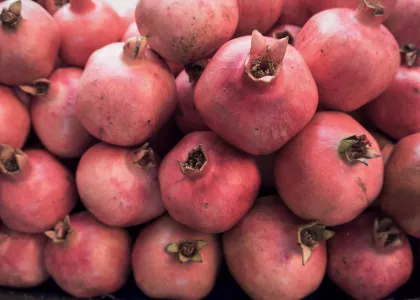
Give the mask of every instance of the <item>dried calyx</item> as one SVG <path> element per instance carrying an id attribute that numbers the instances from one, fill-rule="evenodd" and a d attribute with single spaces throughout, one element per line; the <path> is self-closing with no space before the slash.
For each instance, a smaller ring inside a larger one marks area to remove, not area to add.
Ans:
<path id="1" fill-rule="evenodd" d="M 55 243 L 60 243 L 66 241 L 70 235 L 73 231 L 71 228 L 70 217 L 67 215 L 64 219 L 64 220 L 59 222 L 54 228 L 54 230 L 46 231 L 44 234 L 49 238 Z"/>
<path id="2" fill-rule="evenodd" d="M 417 45 L 411 44 L 404 44 L 400 49 L 400 51 L 402 55 L 402 59 L 405 63 L 406 66 L 410 67 L 414 66 L 417 58 L 420 54 L 420 49 L 415 46 Z"/>
<path id="3" fill-rule="evenodd" d="M 198 81 L 201 75 L 208 63 L 208 60 L 204 60 L 206 59 L 189 64 L 185 65 L 185 70 L 189 78 L 189 81 L 190 83 Z"/>
<path id="4" fill-rule="evenodd" d="M 134 150 L 132 153 L 133 157 L 133 164 L 135 164 L 144 169 L 148 170 L 154 167 L 155 167 L 155 154 L 154 150 L 150 147 L 149 143 L 146 142 L 146 143 L 142 145 L 139 149 Z"/>
<path id="5" fill-rule="evenodd" d="M 11 175 L 22 171 L 27 161 L 27 156 L 21 150 L 12 148 L 11 146 L 5 145 L 0 145 L 0 173 Z"/>
<path id="6" fill-rule="evenodd" d="M 125 43 L 123 49 L 124 56 L 131 59 L 139 59 L 143 58 L 147 47 L 147 38 L 144 36 L 138 36 L 128 39 Z"/>
<path id="7" fill-rule="evenodd" d="M 3 8 L 3 9 L 0 15 L 0 19 L 2 23 L 2 25 L 6 28 L 12 29 L 16 28 L 21 18 L 21 14 L 22 4 L 20 0 L 11 3 L 8 8 Z"/>
<path id="8" fill-rule="evenodd" d="M 385 13 L 385 9 L 380 0 L 361 0 L 361 5 L 365 6 L 366 8 L 370 9 L 374 16 L 383 16 Z"/>
<path id="9" fill-rule="evenodd" d="M 371 148 L 371 143 L 368 139 L 366 135 L 353 135 L 342 140 L 339 146 L 339 153 L 343 159 L 352 164 L 359 162 L 363 163 L 364 165 L 368 166 L 368 159 L 377 158 L 381 156 L 375 150 Z"/>
<path id="10" fill-rule="evenodd" d="M 294 38 L 292 34 L 287 30 L 282 30 L 284 31 L 274 31 L 272 35 L 273 38 L 276 39 L 288 38 L 288 43 L 291 45 L 295 44 L 294 43 Z"/>
<path id="11" fill-rule="evenodd" d="M 399 247 L 403 244 L 403 236 L 401 231 L 395 224 L 391 218 L 385 217 L 380 218 L 375 218 L 374 223 L 373 238 L 375 246 L 381 249 L 391 249 Z"/>
<path id="12" fill-rule="evenodd" d="M 51 83 L 51 81 L 47 79 L 43 78 L 41 79 L 36 80 L 29 85 L 23 85 L 19 86 L 21 90 L 33 96 L 43 96 L 47 94 L 49 90 Z"/>
<path id="13" fill-rule="evenodd" d="M 177 254 L 178 260 L 182 263 L 195 262 L 202 263 L 202 258 L 200 254 L 200 250 L 204 248 L 208 243 L 202 240 L 194 240 L 190 241 L 185 241 L 173 242 L 168 245 L 165 250 L 169 253 L 173 253 Z"/>
<path id="14" fill-rule="evenodd" d="M 334 236 L 335 233 L 332 231 L 325 228 L 327 226 L 320 224 L 317 220 L 306 225 L 299 227 L 298 232 L 298 243 L 302 250 L 302 264 L 305 265 L 309 260 L 312 254 L 312 252 L 320 243 L 329 239 Z"/>
<path id="15" fill-rule="evenodd" d="M 275 40 L 275 42 L 268 45 L 265 37 L 261 33 L 256 30 L 254 30 L 252 34 L 251 43 L 251 49 L 245 61 L 244 66 L 245 73 L 254 81 L 260 82 L 269 83 L 278 77 L 282 66 L 282 62 L 288 45 L 288 36 L 281 39 Z"/>
<path id="16" fill-rule="evenodd" d="M 188 154 L 187 160 L 183 162 L 179 161 L 178 162 L 181 171 L 184 175 L 190 172 L 199 172 L 203 170 L 208 161 L 208 158 L 204 150 L 202 145 L 201 144 L 191 150 Z"/>

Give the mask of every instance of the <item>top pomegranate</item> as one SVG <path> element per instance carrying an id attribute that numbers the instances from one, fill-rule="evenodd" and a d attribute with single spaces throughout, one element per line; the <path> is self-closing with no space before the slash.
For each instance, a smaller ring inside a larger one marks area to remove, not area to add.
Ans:
<path id="1" fill-rule="evenodd" d="M 188 64 L 210 55 L 231 38 L 234 33 L 238 23 L 238 6 L 236 0 L 207 0 L 203 1 L 191 0 L 185 0 L 181 1 L 173 0 L 141 0 L 137 6 L 135 18 L 141 34 L 149 37 L 149 45 L 163 57 L 177 63 Z"/>
<path id="2" fill-rule="evenodd" d="M 389 0 L 387 6 L 381 5 L 381 1 L 373 0 L 362 0 L 360 4 L 356 10 L 344 8 L 329 9 L 321 12 L 312 17 L 304 26 L 298 35 L 295 44 L 307 63 L 316 81 L 320 99 L 320 104 L 326 108 L 348 112 L 355 110 L 372 100 L 388 88 L 396 74 L 400 63 L 399 47 L 395 39 L 389 31 L 381 24 L 386 16 L 386 7 L 391 5 Z"/>
<path id="3" fill-rule="evenodd" d="M 17 1 L 12 0 L 0 3 L 0 83 L 8 85 L 18 85 L 31 82 L 42 77 L 47 77 L 52 71 L 54 67 L 60 43 L 60 39 L 58 27 L 50 15 L 38 3 L 28 0 Z"/>

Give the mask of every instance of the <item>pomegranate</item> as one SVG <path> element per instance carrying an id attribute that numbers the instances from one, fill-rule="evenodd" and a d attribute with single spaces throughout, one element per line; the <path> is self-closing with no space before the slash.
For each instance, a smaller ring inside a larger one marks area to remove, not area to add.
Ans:
<path id="1" fill-rule="evenodd" d="M 369 130 L 369 131 L 373 137 L 377 142 L 380 149 L 384 165 L 386 165 L 394 149 L 395 143 L 390 138 L 383 134 L 377 131 L 373 130 Z"/>
<path id="2" fill-rule="evenodd" d="M 380 197 L 378 200 L 383 211 L 392 216 L 404 232 L 420 239 L 420 207 L 419 203 L 420 199 L 420 170 L 420 132 L 406 137 L 400 140 L 396 145 L 385 169 L 384 186 Z"/>
<path id="3" fill-rule="evenodd" d="M 123 26 L 124 29 L 128 28 L 128 27 L 131 23 L 135 21 L 135 11 L 137 3 L 142 0 L 105 0 L 116 12 L 124 25 Z"/>
<path id="4" fill-rule="evenodd" d="M 136 22 L 132 22 L 127 28 L 121 39 L 122 42 L 124 42 L 133 37 L 140 36 L 141 36 L 139 30 L 138 30 Z"/>
<path id="5" fill-rule="evenodd" d="M 384 299 L 409 279 L 413 269 L 413 254 L 407 236 L 396 227 L 390 218 L 379 216 L 374 212 L 365 212 L 351 222 L 334 228 L 336 234 L 334 238 L 328 241 L 328 277 L 353 299 Z"/>
<path id="6" fill-rule="evenodd" d="M 173 218 L 183 224 L 200 231 L 208 233 L 218 233 L 228 230 L 245 215 L 252 205 L 257 195 L 260 184 L 260 178 L 257 166 L 253 158 L 237 150 L 224 142 L 211 131 L 202 131 L 188 134 L 165 156 L 160 167 L 159 176 L 163 204 Z"/>
<path id="7" fill-rule="evenodd" d="M 60 29 L 61 38 L 60 57 L 64 62 L 75 66 L 84 67 L 89 57 L 94 51 L 111 43 L 119 41 L 125 29 L 117 14 L 105 1 L 97 0 L 70 0 L 70 3 L 63 6 L 54 14 L 54 18 Z"/>
<path id="8" fill-rule="evenodd" d="M 202 233 L 181 225 L 166 214 L 148 225 L 140 231 L 134 246 L 132 256 L 132 263 L 135 281 L 138 287 L 149 297 L 161 299 L 177 299 L 188 300 L 203 299 L 212 289 L 215 283 L 221 259 L 221 252 L 218 239 L 215 235 Z"/>
<path id="9" fill-rule="evenodd" d="M 191 63 L 204 58 L 210 55 L 231 38 L 234 33 L 238 23 L 238 5 L 236 0 L 218 0 L 206 1 L 186 0 L 182 1 L 172 0 L 141 0 L 137 6 L 135 16 L 138 27 L 141 34 L 149 37 L 149 45 L 163 57 L 176 63 L 185 64 Z"/>
<path id="10" fill-rule="evenodd" d="M 0 145 L 0 170 L 2 174 L 0 176 L 0 217 L 5 225 L 12 230 L 29 233 L 40 233 L 52 227 L 57 221 L 61 219 L 73 209 L 76 203 L 77 195 L 76 187 L 71 173 L 63 166 L 50 154 L 47 151 L 39 149 L 28 149 L 24 152 L 6 145 Z"/>
<path id="11" fill-rule="evenodd" d="M 329 9 L 321 12 L 312 17 L 303 27 L 296 39 L 295 44 L 296 49 L 300 51 L 315 79 L 319 92 L 320 104 L 326 108 L 348 112 L 355 110 L 377 97 L 389 87 L 397 72 L 400 62 L 399 47 L 391 33 L 381 24 L 387 14 L 387 7 L 391 7 L 391 2 L 397 0 L 362 0 L 356 10 L 344 8 Z M 386 2 L 386 6 L 380 4 Z"/>
<path id="12" fill-rule="evenodd" d="M 204 131 L 209 130 L 208 126 L 205 124 L 195 106 L 194 99 L 194 90 L 197 83 L 209 60 L 202 60 L 186 66 L 184 71 L 179 74 L 176 79 L 177 97 L 177 110 L 175 115 L 176 125 L 185 133 L 189 133 L 195 131 Z"/>
<path id="13" fill-rule="evenodd" d="M 255 205 L 245 217 L 231 229 L 223 234 L 223 247 L 228 267 L 237 282 L 252 299 L 301 299 L 315 291 L 321 283 L 325 273 L 327 260 L 324 240 L 332 237 L 334 233 L 328 230 L 321 224 L 313 223 L 302 226 L 305 222 L 292 214 L 277 196 L 269 196 L 258 199 Z M 303 250 L 301 252 L 299 244 Z"/>
<path id="14" fill-rule="evenodd" d="M 7 144 L 15 148 L 21 148 L 24 144 L 28 136 L 30 128 L 30 117 L 27 108 L 22 104 L 20 100 L 11 88 L 0 84 L 0 144 Z"/>
<path id="15" fill-rule="evenodd" d="M 39 285 L 48 279 L 49 276 L 44 265 L 44 250 L 47 238 L 41 234 L 33 234 L 21 233 L 11 230 L 0 224 L 0 285 L 2 286 L 14 288 L 25 288 L 34 287 Z"/>
<path id="16" fill-rule="evenodd" d="M 267 36 L 277 39 L 281 39 L 285 37 L 288 37 L 288 44 L 293 45 L 297 35 L 300 31 L 301 27 L 293 25 L 285 24 L 287 25 L 279 25 L 272 28 L 266 35 Z"/>
<path id="17" fill-rule="evenodd" d="M 50 239 L 47 243 L 45 250 L 45 265 L 47 270 L 56 283 L 66 292 L 78 298 L 96 297 L 115 292 L 123 286 L 127 280 L 130 272 L 131 238 L 125 229 L 110 227 L 98 221 L 88 212 L 84 211 L 71 216 L 71 223 L 68 216 L 56 225 L 54 230 L 44 232 Z"/>
<path id="18" fill-rule="evenodd" d="M 281 15 L 276 24 L 280 25 L 287 24 L 292 24 L 298 26 L 303 26 L 307 21 L 311 15 L 306 2 L 308 0 L 284 0 L 284 4 L 283 6 Z"/>
<path id="19" fill-rule="evenodd" d="M 205 123 L 219 136 L 236 147 L 251 154 L 258 155 L 273 153 L 280 148 L 306 125 L 314 115 L 318 101 L 317 89 L 313 78 L 302 57 L 292 46 L 288 45 L 287 37 L 279 40 L 262 36 L 258 31 L 254 31 L 252 36 L 243 37 L 232 40 L 222 46 L 207 65 L 198 82 L 194 94 L 195 104 Z"/>
<path id="20" fill-rule="evenodd" d="M 144 223 L 162 214 L 165 210 L 161 201 L 158 178 L 159 159 L 147 143 L 135 150 L 122 148 L 102 143 L 98 143 L 83 154 L 78 166 L 76 176 L 77 187 L 82 201 L 86 208 L 100 221 L 108 225 L 126 227 Z M 113 170 L 108 172 L 105 170 Z"/>
<path id="21" fill-rule="evenodd" d="M 58 27 L 51 16 L 40 5 L 33 1 L 27 0 L 11 0 L 0 3 L 0 66 L 0 83 L 8 85 L 13 85 L 26 84 L 43 77 L 47 77 L 53 70 L 60 43 L 60 37 Z"/>
<path id="22" fill-rule="evenodd" d="M 55 70 L 49 79 L 44 81 L 38 81 L 38 85 L 27 86 L 22 88 L 34 96 L 31 102 L 30 109 L 31 117 L 35 131 L 37 135 L 45 147 L 52 153 L 60 157 L 70 158 L 75 157 L 80 157 L 88 147 L 94 143 L 95 139 L 89 134 L 76 117 L 76 94 L 83 71 L 81 69 L 69 67 Z"/>
<path id="23" fill-rule="evenodd" d="M 146 37 L 134 37 L 123 43 L 114 43 L 97 50 L 91 57 L 82 76 L 80 83 L 76 101 L 76 115 L 84 126 L 92 135 L 105 142 L 121 146 L 129 146 L 136 145 L 145 141 L 155 133 L 169 120 L 176 106 L 175 94 L 176 94 L 175 80 L 163 62 L 146 47 Z"/>
<path id="24" fill-rule="evenodd" d="M 393 138 L 400 139 L 411 134 L 420 132 L 420 66 L 414 67 L 401 66 L 398 71 L 397 75 L 388 89 L 373 101 L 368 104 L 366 108 L 366 112 L 373 123 L 384 132 Z"/>
<path id="25" fill-rule="evenodd" d="M 35 2 L 37 2 L 39 4 L 52 15 L 60 8 L 64 5 L 70 1 L 68 0 L 35 0 Z"/>
<path id="26" fill-rule="evenodd" d="M 261 32 L 265 32 L 269 30 L 276 22 L 280 15 L 282 11 L 283 3 L 288 1 L 280 0 L 262 0 L 258 1 L 248 0 L 238 1 L 239 16 L 238 25 L 235 32 L 236 37 L 248 35 L 252 34 L 253 30 L 257 30 Z"/>
<path id="27" fill-rule="evenodd" d="M 289 208 L 297 215 L 308 220 L 318 220 L 323 224 L 331 226 L 346 223 L 353 219 L 365 209 L 379 194 L 383 181 L 383 161 L 379 154 L 380 149 L 370 133 L 352 118 L 346 114 L 339 112 L 318 112 L 307 127 L 302 130 L 296 137 L 280 150 L 276 157 L 275 170 L 276 186 L 281 197 Z"/>

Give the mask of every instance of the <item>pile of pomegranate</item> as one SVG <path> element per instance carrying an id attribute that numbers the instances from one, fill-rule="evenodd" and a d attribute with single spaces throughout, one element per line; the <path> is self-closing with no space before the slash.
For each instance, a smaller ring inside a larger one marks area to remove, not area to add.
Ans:
<path id="1" fill-rule="evenodd" d="M 53 280 L 65 293 L 78 298 L 111 297 L 132 278 L 140 292 L 153 299 L 207 299 L 225 268 L 248 297 L 257 300 L 297 300 L 311 295 L 327 280 L 353 299 L 381 299 L 392 295 L 407 283 L 416 269 L 417 241 L 420 237 L 420 0 L 199 0 L 0 0 L 0 287 L 24 290 Z"/>

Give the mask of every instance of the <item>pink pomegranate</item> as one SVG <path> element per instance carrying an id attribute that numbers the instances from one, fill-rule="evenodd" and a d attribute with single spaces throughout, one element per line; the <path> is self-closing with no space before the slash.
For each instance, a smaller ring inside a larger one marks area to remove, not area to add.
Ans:
<path id="1" fill-rule="evenodd" d="M 11 88 L 0 84 L 0 144 L 7 144 L 15 148 L 21 148 L 25 143 L 29 133 L 30 127 L 30 117 L 27 108 L 22 104 L 20 100 Z"/>
<path id="2" fill-rule="evenodd" d="M 28 149 L 24 152 L 6 145 L 0 145 L 0 170 L 2 174 L 0 176 L 0 217 L 5 225 L 12 230 L 29 233 L 40 233 L 54 226 L 57 221 L 61 219 L 73 209 L 77 200 L 77 194 L 76 187 L 72 174 L 51 155 L 47 151 L 39 149 Z"/>
<path id="3" fill-rule="evenodd" d="M 255 155 L 259 155 L 272 153 L 279 149 L 308 123 L 315 113 L 318 101 L 317 89 L 313 78 L 302 57 L 292 46 L 288 45 L 288 39 L 284 38 L 279 40 L 262 36 L 258 31 L 254 31 L 252 36 L 243 37 L 232 40 L 222 46 L 211 60 L 198 81 L 194 94 L 195 103 L 198 111 L 209 128 L 229 143 L 246 152 Z"/>
<path id="4" fill-rule="evenodd" d="M 135 21 L 135 11 L 137 3 L 142 0 L 105 0 L 116 12 L 124 25 L 123 26 L 124 29 L 128 28 L 128 27 L 131 23 Z"/>
<path id="5" fill-rule="evenodd" d="M 284 0 L 284 4 L 283 6 L 281 15 L 277 22 L 278 25 L 288 24 L 292 24 L 298 26 L 303 26 L 310 17 L 311 15 L 306 2 L 308 0 Z"/>
<path id="6" fill-rule="evenodd" d="M 76 101 L 76 115 L 90 134 L 105 142 L 121 146 L 130 146 L 142 143 L 159 130 L 169 119 L 175 109 L 176 103 L 175 95 L 176 90 L 174 77 L 167 68 L 165 63 L 160 60 L 151 50 L 146 47 L 146 37 L 134 37 L 123 43 L 114 43 L 97 50 L 91 57 L 83 73 L 80 83 Z"/>
<path id="7" fill-rule="evenodd" d="M 49 276 L 44 265 L 44 250 L 47 238 L 41 234 L 33 234 L 21 233 L 8 229 L 4 225 L 0 225 L 0 285 L 4 287 L 19 288 L 25 288 L 34 287 L 39 285 L 48 279 Z"/>
<path id="8" fill-rule="evenodd" d="M 383 181 L 383 161 L 379 154 L 381 150 L 370 133 L 352 118 L 343 112 L 318 112 L 309 124 L 277 154 L 275 169 L 276 186 L 281 197 L 289 208 L 297 215 L 308 220 L 318 220 L 323 224 L 331 226 L 346 223 L 353 219 L 374 201 L 379 194 Z"/>
<path id="9" fill-rule="evenodd" d="M 141 0 L 137 5 L 135 18 L 141 34 L 149 37 L 149 45 L 163 57 L 176 63 L 185 64 L 191 63 L 209 56 L 232 37 L 238 24 L 238 5 L 236 0 L 218 0 L 206 1 L 186 0 L 182 1 L 172 0 Z"/>
<path id="10" fill-rule="evenodd" d="M 257 195 L 260 184 L 260 178 L 257 166 L 253 158 L 235 149 L 223 141 L 215 134 L 209 131 L 202 131 L 188 134 L 165 156 L 160 167 L 159 176 L 163 204 L 173 218 L 183 224 L 200 231 L 208 233 L 218 233 L 228 230 L 245 215 L 252 205 Z"/>
<path id="11" fill-rule="evenodd" d="M 400 139 L 414 133 L 420 132 L 420 66 L 416 67 L 411 67 L 401 66 L 398 71 L 397 75 L 388 89 L 373 101 L 368 104 L 366 108 L 366 112 L 373 123 L 379 128 L 390 136 L 396 139 Z"/>
<path id="12" fill-rule="evenodd" d="M 305 222 L 292 214 L 276 195 L 258 199 L 249 213 L 230 230 L 223 234 L 223 247 L 226 260 L 230 271 L 237 282 L 252 299 L 301 299 L 315 291 L 321 283 L 326 270 L 326 247 L 323 241 L 333 236 L 334 233 L 328 230 L 321 224 L 313 223 L 303 226 Z M 303 249 L 303 254 L 299 246 Z"/>
<path id="13" fill-rule="evenodd" d="M 71 216 L 71 223 L 68 216 L 56 225 L 54 229 L 45 233 L 50 238 L 45 249 L 45 265 L 47 270 L 56 283 L 66 292 L 78 298 L 85 298 L 96 297 L 115 292 L 123 286 L 127 280 L 130 272 L 131 239 L 127 231 L 121 228 L 110 227 L 98 221 L 90 214 L 84 211 Z"/>
<path id="14" fill-rule="evenodd" d="M 345 8 L 339 8 L 322 11 L 311 18 L 303 27 L 296 39 L 295 44 L 296 49 L 300 51 L 315 79 L 319 92 L 320 104 L 326 108 L 348 112 L 355 110 L 377 97 L 390 86 L 398 70 L 400 62 L 399 47 L 394 37 L 381 23 L 387 15 L 387 8 L 397 0 L 362 0 L 356 10 Z"/>
<path id="15" fill-rule="evenodd" d="M 37 2 L 39 4 L 52 15 L 60 8 L 64 5 L 70 1 L 68 0 L 35 0 L 35 2 Z"/>
<path id="16" fill-rule="evenodd" d="M 248 35 L 252 34 L 253 30 L 257 30 L 264 33 L 270 29 L 276 22 L 280 15 L 282 11 L 283 4 L 288 1 L 280 0 L 262 0 L 258 1 L 248 0 L 238 1 L 239 16 L 238 25 L 235 32 L 236 37 Z"/>
<path id="17" fill-rule="evenodd" d="M 420 132 L 406 137 L 400 140 L 396 145 L 385 169 L 384 187 L 380 197 L 378 200 L 383 211 L 392 216 L 401 229 L 408 234 L 420 238 L 420 185 L 419 187 L 420 175 L 419 169 L 420 163 Z"/>
<path id="18" fill-rule="evenodd" d="M 375 212 L 365 212 L 350 223 L 334 228 L 335 237 L 328 241 L 328 277 L 353 299 L 384 299 L 395 290 L 408 281 L 413 269 L 413 254 L 407 236 L 396 227 L 390 218 L 377 215 Z"/>
<path id="19" fill-rule="evenodd" d="M 177 110 L 175 116 L 176 123 L 183 133 L 189 133 L 195 131 L 204 131 L 209 130 L 208 126 L 204 122 L 201 116 L 197 110 L 194 101 L 194 91 L 197 83 L 209 60 L 202 60 L 186 66 L 184 70 L 176 77 L 177 99 Z"/>
<path id="20" fill-rule="evenodd" d="M 300 31 L 301 27 L 293 25 L 285 24 L 287 25 L 279 25 L 274 27 L 268 32 L 264 35 L 277 39 L 281 39 L 285 37 L 288 37 L 288 44 L 293 45 L 297 35 Z"/>
<path id="21" fill-rule="evenodd" d="M 61 41 L 60 56 L 64 62 L 75 66 L 84 67 L 88 59 L 93 52 L 111 43 L 119 41 L 125 29 L 126 29 L 117 14 L 105 1 L 97 0 L 70 0 L 70 3 L 63 6 L 54 14 L 54 18 L 59 27 L 61 36 Z"/>
<path id="22" fill-rule="evenodd" d="M 28 0 L 11 0 L 0 3 L 0 46 L 0 83 L 8 85 L 14 85 L 27 84 L 37 79 L 48 76 L 53 70 L 60 43 L 60 37 L 58 28 L 52 17 L 36 2 Z"/>
<path id="23" fill-rule="evenodd" d="M 76 176 L 77 187 L 82 201 L 86 208 L 100 221 L 111 226 L 127 227 L 144 223 L 162 214 L 165 210 L 161 200 L 158 178 L 159 159 L 149 145 L 145 144 L 137 149 L 131 149 L 121 148 L 103 143 L 99 143 L 92 147 L 84 153 L 78 165 Z"/>
<path id="24" fill-rule="evenodd" d="M 214 235 L 202 233 L 181 225 L 166 214 L 148 225 L 141 230 L 133 248 L 132 261 L 134 276 L 137 286 L 149 297 L 160 299 L 173 299 L 192 300 L 205 298 L 211 291 L 215 283 L 221 259 L 221 251 L 218 238 Z"/>
<path id="25" fill-rule="evenodd" d="M 69 67 L 55 70 L 48 81 L 43 82 L 40 90 L 35 87 L 27 87 L 26 90 L 35 96 L 31 101 L 30 110 L 31 117 L 36 134 L 47 149 L 55 155 L 66 158 L 79 157 L 83 154 L 85 150 L 95 142 L 95 139 L 89 134 L 76 117 L 76 94 L 83 71 L 81 69 Z"/>

